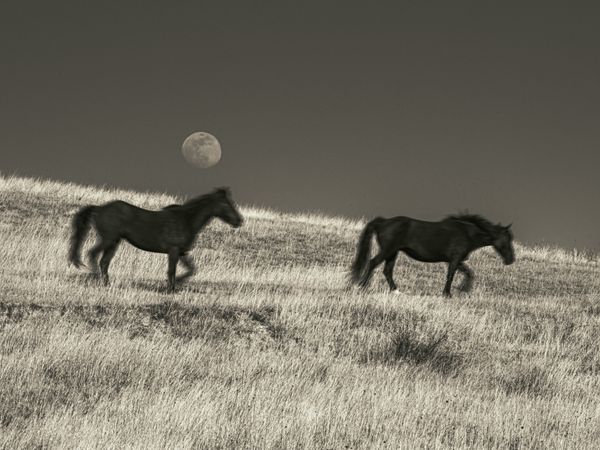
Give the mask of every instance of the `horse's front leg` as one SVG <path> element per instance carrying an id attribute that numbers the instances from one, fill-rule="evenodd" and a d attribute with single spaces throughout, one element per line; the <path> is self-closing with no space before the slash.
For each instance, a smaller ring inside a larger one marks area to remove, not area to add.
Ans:
<path id="1" fill-rule="evenodd" d="M 457 268 L 460 271 L 464 274 L 464 279 L 462 283 L 459 288 L 462 292 L 469 292 L 472 288 L 473 281 L 474 275 L 472 270 L 464 263 L 460 263 Z"/>
<path id="2" fill-rule="evenodd" d="M 449 298 L 451 297 L 451 287 L 454 276 L 459 264 L 459 261 L 451 261 L 448 266 L 448 270 L 446 279 L 446 283 L 443 291 L 443 295 Z"/>
<path id="3" fill-rule="evenodd" d="M 180 258 L 181 263 L 185 266 L 186 272 L 178 277 L 176 277 L 176 281 L 180 282 L 194 275 L 196 271 L 196 267 L 192 258 L 185 252 Z"/>
<path id="4" fill-rule="evenodd" d="M 167 289 L 169 293 L 175 292 L 175 281 L 176 269 L 178 261 L 180 256 L 180 252 L 178 248 L 171 248 L 168 253 L 168 285 Z"/>

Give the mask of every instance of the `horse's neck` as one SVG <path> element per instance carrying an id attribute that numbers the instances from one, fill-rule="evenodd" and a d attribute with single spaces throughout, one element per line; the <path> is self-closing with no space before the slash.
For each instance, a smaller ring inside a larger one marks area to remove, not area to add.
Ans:
<path id="1" fill-rule="evenodd" d="M 493 239 L 486 233 L 481 232 L 477 233 L 474 239 L 474 243 L 475 249 L 484 247 L 492 245 L 493 241 Z"/>
<path id="2" fill-rule="evenodd" d="M 472 250 L 476 250 L 476 249 L 492 245 L 493 240 L 488 233 L 485 232 L 474 225 L 469 224 L 467 230 L 470 237 L 471 247 L 472 245 Z"/>
<path id="3" fill-rule="evenodd" d="M 215 217 L 214 208 L 214 203 L 209 201 L 197 206 L 192 212 L 192 225 L 195 232 L 199 231 L 210 222 L 213 217 Z"/>
<path id="4" fill-rule="evenodd" d="M 192 222 L 194 231 L 197 232 L 201 230 L 204 226 L 206 226 L 213 216 L 205 211 L 198 211 L 194 216 Z"/>
<path id="5" fill-rule="evenodd" d="M 199 208 L 194 211 L 192 217 L 192 226 L 195 232 L 200 231 L 210 221 L 213 216 L 212 212 L 212 208 L 208 207 L 202 207 L 204 208 Z"/>

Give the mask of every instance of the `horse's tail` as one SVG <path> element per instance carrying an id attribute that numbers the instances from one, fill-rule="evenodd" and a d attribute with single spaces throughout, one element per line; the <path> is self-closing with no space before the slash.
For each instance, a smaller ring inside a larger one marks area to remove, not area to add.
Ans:
<path id="1" fill-rule="evenodd" d="M 90 221 L 92 214 L 97 207 L 92 205 L 81 208 L 72 219 L 72 232 L 70 241 L 69 258 L 69 262 L 78 268 L 83 265 L 80 258 L 80 252 L 82 244 L 88 233 L 90 226 Z"/>
<path id="2" fill-rule="evenodd" d="M 357 254 L 351 268 L 351 274 L 350 274 L 352 282 L 357 283 L 361 280 L 363 274 L 366 268 L 370 253 L 371 242 L 371 238 L 378 225 L 386 219 L 378 217 L 369 222 L 365 227 L 358 242 Z"/>

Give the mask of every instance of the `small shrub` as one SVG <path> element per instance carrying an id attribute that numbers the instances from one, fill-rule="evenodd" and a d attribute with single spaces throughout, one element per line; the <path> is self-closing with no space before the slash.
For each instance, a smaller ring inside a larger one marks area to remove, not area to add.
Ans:
<path id="1" fill-rule="evenodd" d="M 186 340 L 202 338 L 213 340 L 225 340 L 234 336 L 241 337 L 255 335 L 263 335 L 274 340 L 284 340 L 287 336 L 286 329 L 274 319 L 276 309 L 268 306 L 256 309 L 233 306 L 210 305 L 202 306 L 187 306 L 174 302 L 166 301 L 161 303 L 149 305 L 147 309 L 151 320 L 164 323 L 174 336 Z"/>
<path id="2" fill-rule="evenodd" d="M 448 336 L 447 332 L 424 330 L 420 333 L 416 329 L 405 326 L 392 335 L 388 343 L 382 348 L 369 351 L 363 358 L 363 362 L 373 362 L 383 364 L 397 364 L 406 363 L 416 365 L 425 365 L 430 369 L 440 374 L 447 375 L 454 373 L 462 363 L 462 358 L 448 347 L 447 340 Z"/>
<path id="3" fill-rule="evenodd" d="M 547 375 L 542 369 L 537 366 L 527 367 L 529 366 L 520 366 L 513 371 L 508 373 L 497 380 L 498 386 L 508 394 L 529 395 L 535 397 L 541 396 L 548 392 L 550 388 L 549 381 Z"/>

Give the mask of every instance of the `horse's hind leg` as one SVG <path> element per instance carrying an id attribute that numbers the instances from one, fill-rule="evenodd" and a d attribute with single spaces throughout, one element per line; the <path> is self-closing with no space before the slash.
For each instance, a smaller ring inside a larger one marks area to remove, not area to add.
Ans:
<path id="1" fill-rule="evenodd" d="M 111 261 L 118 247 L 119 241 L 117 241 L 105 248 L 102 256 L 100 260 L 100 268 L 102 279 L 106 286 L 109 282 L 108 269 Z"/>
<path id="2" fill-rule="evenodd" d="M 176 279 L 175 277 L 177 264 L 180 256 L 180 252 L 178 248 L 173 248 L 169 250 L 168 257 L 168 282 L 167 291 L 171 293 L 175 291 L 175 283 Z"/>
<path id="3" fill-rule="evenodd" d="M 196 271 L 196 267 L 192 258 L 191 258 L 187 253 L 182 255 L 180 259 L 182 264 L 183 264 L 186 269 L 185 273 L 176 278 L 177 281 L 182 281 L 192 276 Z"/>
<path id="4" fill-rule="evenodd" d="M 393 272 L 397 256 L 398 256 L 398 251 L 390 257 L 386 258 L 383 272 L 391 291 L 395 293 L 399 293 L 397 286 L 393 278 Z"/>
<path id="5" fill-rule="evenodd" d="M 473 281 L 474 275 L 471 269 L 464 263 L 460 263 L 457 268 L 464 276 L 463 281 L 459 287 L 459 291 L 460 290 L 464 292 L 469 292 L 472 288 Z"/>
<path id="6" fill-rule="evenodd" d="M 460 263 L 456 261 L 454 261 L 449 263 L 447 275 L 446 282 L 443 292 L 443 295 L 447 297 L 451 297 L 451 287 L 454 276 L 457 269 Z"/>
<path id="7" fill-rule="evenodd" d="M 377 255 L 370 260 L 368 267 L 360 282 L 360 286 L 364 288 L 369 282 L 376 267 L 380 265 L 385 259 L 382 253 L 378 253 Z"/>
<path id="8" fill-rule="evenodd" d="M 100 237 L 100 240 L 89 250 L 87 254 L 89 263 L 90 271 L 91 269 L 92 274 L 97 275 L 99 271 L 98 264 L 98 258 L 101 252 L 105 249 L 106 245 Z"/>

